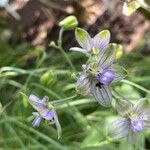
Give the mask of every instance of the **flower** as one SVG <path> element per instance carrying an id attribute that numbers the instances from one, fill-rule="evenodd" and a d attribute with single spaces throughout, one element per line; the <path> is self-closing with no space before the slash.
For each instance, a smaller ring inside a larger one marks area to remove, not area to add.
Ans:
<path id="1" fill-rule="evenodd" d="M 30 95 L 29 98 L 29 102 L 31 105 L 37 112 L 33 112 L 33 114 L 35 117 L 35 118 L 32 124 L 34 127 L 38 127 L 40 124 L 43 118 L 44 119 L 48 121 L 53 121 L 56 125 L 58 136 L 58 138 L 60 138 L 61 132 L 61 128 L 56 112 L 53 106 L 48 104 L 48 101 L 49 99 L 46 95 L 42 100 L 37 97 L 34 95 Z"/>
<path id="2" fill-rule="evenodd" d="M 95 35 L 92 39 L 89 34 L 84 30 L 80 28 L 76 28 L 75 33 L 76 39 L 79 44 L 82 48 L 76 47 L 71 48 L 70 50 L 72 51 L 76 51 L 86 54 L 88 56 L 92 55 L 93 54 L 103 54 L 110 40 L 110 32 L 108 30 L 104 30 Z"/>
<path id="3" fill-rule="evenodd" d="M 101 105 L 105 107 L 109 107 L 111 105 L 112 97 L 111 91 L 110 88 L 111 83 L 118 81 L 124 78 L 125 72 L 125 70 L 120 66 L 116 64 L 113 63 L 115 63 L 116 55 L 116 49 L 117 45 L 115 44 L 109 44 L 108 47 L 103 54 L 99 55 L 95 55 L 94 57 L 90 57 L 90 63 L 88 63 L 85 65 L 83 65 L 83 70 L 77 80 L 76 86 L 77 92 L 85 96 L 92 95 L 93 95 L 97 102 L 101 104 Z M 92 63 L 91 61 L 92 59 Z"/>
<path id="4" fill-rule="evenodd" d="M 59 26 L 63 28 L 65 30 L 70 30 L 75 29 L 78 25 L 78 21 L 76 17 L 72 15 L 71 15 L 67 17 L 66 18 L 59 22 Z"/>
<path id="5" fill-rule="evenodd" d="M 121 116 L 121 118 L 113 122 L 109 127 L 109 133 L 111 137 L 115 140 L 117 140 L 123 138 L 127 136 L 132 139 L 137 138 L 137 134 L 140 133 L 146 129 L 150 129 L 150 104 L 148 100 L 143 98 L 143 99 L 138 100 L 135 104 L 133 104 L 130 102 L 125 100 L 121 100 L 116 102 L 116 108 L 118 112 Z"/>

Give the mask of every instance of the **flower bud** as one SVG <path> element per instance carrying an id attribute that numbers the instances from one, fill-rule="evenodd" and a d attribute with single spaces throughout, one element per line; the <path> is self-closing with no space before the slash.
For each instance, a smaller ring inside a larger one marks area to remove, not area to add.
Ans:
<path id="1" fill-rule="evenodd" d="M 56 45 L 54 41 L 51 41 L 49 45 L 49 46 L 54 47 L 56 47 Z"/>
<path id="2" fill-rule="evenodd" d="M 41 76 L 40 81 L 42 84 L 47 85 L 53 84 L 56 80 L 56 76 L 54 74 L 52 70 L 50 70 L 48 71 Z"/>
<path id="3" fill-rule="evenodd" d="M 77 27 L 78 25 L 78 21 L 76 17 L 74 16 L 70 16 L 68 17 L 63 20 L 59 22 L 59 26 L 64 28 L 64 30 L 71 30 Z"/>

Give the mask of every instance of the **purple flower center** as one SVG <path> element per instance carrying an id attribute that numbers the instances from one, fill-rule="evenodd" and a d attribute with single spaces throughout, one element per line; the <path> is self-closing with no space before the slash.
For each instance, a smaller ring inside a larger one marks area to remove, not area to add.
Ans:
<path id="1" fill-rule="evenodd" d="M 131 122 L 131 128 L 133 132 L 140 132 L 142 129 L 143 131 L 144 125 L 143 121 L 142 121 L 138 119 L 132 119 Z"/>
<path id="2" fill-rule="evenodd" d="M 106 85 L 110 84 L 114 79 L 115 77 L 115 73 L 113 71 L 109 70 L 104 70 L 102 71 L 98 74 L 97 74 L 96 78 L 101 84 Z"/>
<path id="3" fill-rule="evenodd" d="M 45 114 L 44 119 L 49 120 L 53 120 L 54 116 L 54 115 L 53 111 L 48 111 L 46 115 Z"/>

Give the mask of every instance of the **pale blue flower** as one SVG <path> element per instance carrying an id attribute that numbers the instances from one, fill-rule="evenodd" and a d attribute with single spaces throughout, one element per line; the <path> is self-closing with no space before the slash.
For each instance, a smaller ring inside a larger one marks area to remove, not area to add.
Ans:
<path id="1" fill-rule="evenodd" d="M 130 102 L 125 100 L 121 100 L 116 102 L 116 108 L 118 112 L 121 116 L 121 118 L 113 122 L 109 127 L 109 133 L 111 137 L 115 140 L 117 140 L 123 138 L 127 136 L 128 137 L 132 140 L 136 140 L 134 139 L 138 137 L 138 134 L 145 130 L 149 130 L 150 128 L 150 104 L 148 100 L 143 98 L 143 99 L 138 100 L 135 104 L 133 104 Z"/>
<path id="2" fill-rule="evenodd" d="M 92 95 L 93 95 L 97 102 L 101 104 L 101 105 L 105 107 L 109 107 L 111 105 L 112 97 L 111 91 L 110 88 L 111 83 L 121 80 L 125 77 L 125 70 L 120 66 L 115 64 L 116 54 L 115 44 L 109 44 L 108 47 L 103 54 L 95 56 L 95 61 L 94 61 L 91 63 L 84 65 L 83 66 L 83 70 L 77 80 L 76 86 L 77 92 L 85 96 Z"/>
<path id="3" fill-rule="evenodd" d="M 44 119 L 48 121 L 51 121 L 55 123 L 57 128 L 58 138 L 60 138 L 61 132 L 61 127 L 58 119 L 57 114 L 53 106 L 48 104 L 48 102 L 49 98 L 46 96 L 42 99 L 40 99 L 34 95 L 30 95 L 29 98 L 29 102 L 32 106 L 37 112 L 33 112 L 33 114 L 35 117 L 35 118 L 32 124 L 34 127 L 38 127 L 40 124 L 43 118 Z"/>

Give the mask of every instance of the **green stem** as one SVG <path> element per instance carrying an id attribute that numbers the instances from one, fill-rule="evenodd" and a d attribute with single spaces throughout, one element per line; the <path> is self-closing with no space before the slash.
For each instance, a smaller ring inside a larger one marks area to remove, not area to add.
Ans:
<path id="1" fill-rule="evenodd" d="M 66 53 L 65 52 L 63 48 L 62 47 L 60 48 L 59 49 L 66 59 L 71 68 L 75 71 L 76 71 L 76 70 L 70 59 Z"/>
<path id="2" fill-rule="evenodd" d="M 112 139 L 109 137 L 107 137 L 106 140 L 99 142 L 101 143 L 96 143 L 95 146 L 102 146 L 108 144 L 112 142 Z"/>
<path id="3" fill-rule="evenodd" d="M 65 29 L 61 28 L 59 33 L 58 42 L 57 44 L 59 45 L 57 46 L 61 48 L 62 46 L 62 38 L 64 30 Z"/>
<path id="4" fill-rule="evenodd" d="M 129 85 L 131 85 L 145 92 L 150 94 L 150 91 L 143 87 L 142 86 L 130 81 L 123 79 L 125 80 L 120 81 Z"/>
<path id="5" fill-rule="evenodd" d="M 59 34 L 58 40 L 57 43 L 59 45 L 54 47 L 58 49 L 59 49 L 62 54 L 63 54 L 71 68 L 72 68 L 75 72 L 76 70 L 70 59 L 63 48 L 62 47 L 62 38 L 64 30 L 65 29 L 61 28 Z"/>

